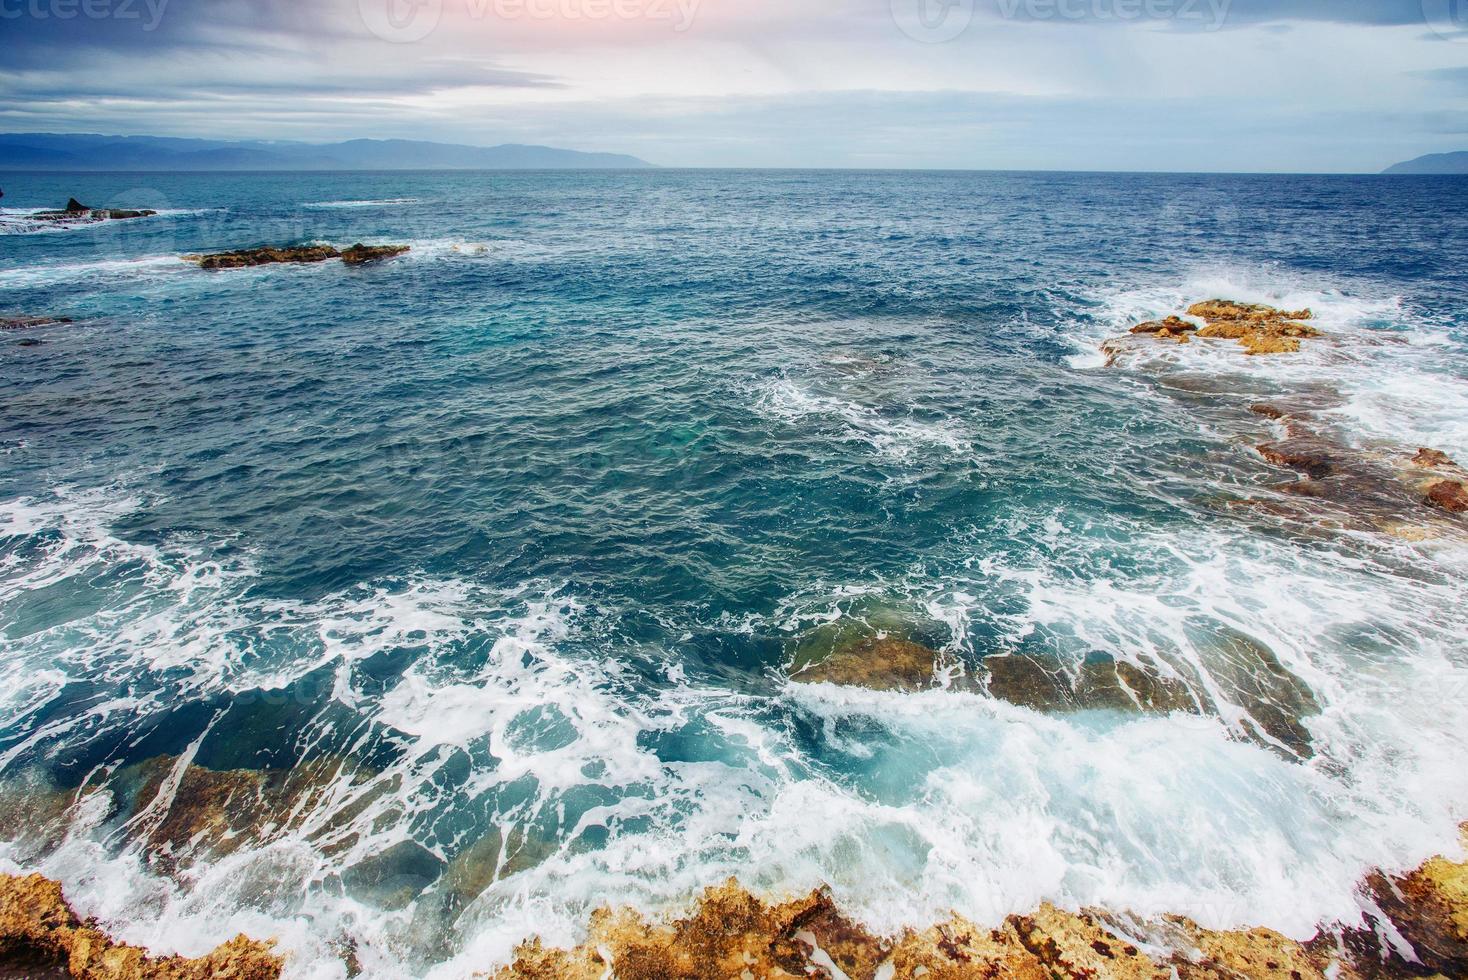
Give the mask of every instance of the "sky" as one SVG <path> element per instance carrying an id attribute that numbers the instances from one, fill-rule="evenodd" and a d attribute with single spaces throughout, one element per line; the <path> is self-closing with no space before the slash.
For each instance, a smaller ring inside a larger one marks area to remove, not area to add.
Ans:
<path id="1" fill-rule="evenodd" d="M 1364 172 L 1430 152 L 1468 150 L 1468 0 L 0 0 L 0 130 L 326 141 L 363 137 L 420 139 L 480 145 L 514 142 L 629 153 L 663 166 Z"/>

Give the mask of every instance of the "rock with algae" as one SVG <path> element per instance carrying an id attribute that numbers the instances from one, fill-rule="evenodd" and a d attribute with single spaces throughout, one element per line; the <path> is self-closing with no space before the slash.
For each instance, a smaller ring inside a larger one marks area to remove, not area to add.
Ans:
<path id="1" fill-rule="evenodd" d="M 909 641 L 890 637 L 865 637 L 837 647 L 823 660 L 806 666 L 795 673 L 792 679 L 804 683 L 830 683 L 846 686 L 858 686 L 878 690 L 925 690 L 933 686 L 938 655 L 933 650 Z"/>
<path id="2" fill-rule="evenodd" d="M 398 256 L 410 252 L 410 246 L 400 245 L 369 246 L 358 243 L 342 251 L 330 245 L 309 245 L 278 247 L 271 246 L 202 255 L 189 255 L 182 257 L 206 270 L 220 270 L 252 267 L 271 264 L 309 264 L 338 259 L 349 265 L 359 265 Z"/>
<path id="3" fill-rule="evenodd" d="M 93 922 L 80 920 L 65 901 L 60 884 L 35 874 L 25 877 L 0 874 L 0 966 L 23 976 L 61 975 L 86 980 L 277 980 L 284 964 L 269 945 L 239 936 L 195 960 L 177 956 L 153 957 L 141 948 L 115 942 Z"/>

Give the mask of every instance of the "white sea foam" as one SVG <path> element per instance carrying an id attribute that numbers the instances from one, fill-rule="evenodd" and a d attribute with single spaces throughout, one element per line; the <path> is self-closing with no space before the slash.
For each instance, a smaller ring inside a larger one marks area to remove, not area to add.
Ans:
<path id="1" fill-rule="evenodd" d="M 830 394 L 815 393 L 785 378 L 765 385 L 758 391 L 755 401 L 756 408 L 768 416 L 790 424 L 799 425 L 815 422 L 835 423 L 838 427 L 837 438 L 844 441 L 865 443 L 881 455 L 900 461 L 908 459 L 915 453 L 936 450 L 962 454 L 972 443 L 956 420 L 922 421 L 910 415 L 898 415 L 891 410 L 885 412 L 852 399 Z"/>
<path id="2" fill-rule="evenodd" d="M 341 200 L 305 203 L 302 207 L 313 209 L 323 209 L 327 210 L 398 207 L 416 204 L 420 203 L 418 198 L 394 198 L 390 199 Z"/>
<path id="3" fill-rule="evenodd" d="M 1199 271 L 1179 282 L 1111 290 L 1099 296 L 1100 310 L 1091 328 L 1076 328 L 1067 336 L 1079 349 L 1068 359 L 1072 368 L 1093 369 L 1105 364 L 1098 344 L 1139 322 L 1181 313 L 1194 302 L 1215 297 L 1265 304 L 1288 310 L 1308 308 L 1326 337 L 1305 343 L 1300 352 L 1286 356 L 1240 357 L 1237 345 L 1223 341 L 1180 345 L 1157 345 L 1151 353 L 1128 358 L 1128 364 L 1158 369 L 1182 369 L 1251 376 L 1288 390 L 1308 386 L 1335 389 L 1346 403 L 1328 413 L 1365 441 L 1428 446 L 1459 455 L 1468 455 L 1468 381 L 1444 368 L 1445 357 L 1458 347 L 1441 324 L 1425 321 L 1405 305 L 1402 297 L 1359 285 L 1310 280 L 1258 268 Z"/>
<path id="4" fill-rule="evenodd" d="M 186 271 L 194 267 L 175 255 L 158 255 L 129 259 L 116 259 L 66 263 L 55 263 L 0 270 L 0 288 L 22 289 L 44 287 L 105 279 L 111 280 L 148 278 L 176 274 Z"/>

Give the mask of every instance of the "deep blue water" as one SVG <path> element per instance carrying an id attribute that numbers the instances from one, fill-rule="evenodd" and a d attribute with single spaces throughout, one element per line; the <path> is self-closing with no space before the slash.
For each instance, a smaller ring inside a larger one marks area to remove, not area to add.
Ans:
<path id="1" fill-rule="evenodd" d="M 655 171 L 628 173 L 7 175 L 0 239 L 0 314 L 68 316 L 77 322 L 0 336 L 0 775 L 36 794 L 117 780 L 117 807 L 62 846 L 8 852 L 96 894 L 134 896 L 119 916 L 139 939 L 180 947 L 276 928 L 303 975 L 333 975 L 333 942 L 353 942 L 370 975 L 465 974 L 539 928 L 569 939 L 588 908 L 611 897 L 667 909 L 732 872 L 772 893 L 824 884 L 881 929 L 959 912 L 991 919 L 1049 898 L 1300 930 L 1353 909 L 1352 883 L 1372 863 L 1408 862 L 1446 844 L 1464 813 L 1462 691 L 1468 691 L 1462 538 L 1319 533 L 1222 506 L 1284 479 L 1249 447 L 1271 433 L 1249 402 L 1299 390 L 1331 393 L 1326 420 L 1340 439 L 1382 454 L 1426 444 L 1468 458 L 1468 180 L 1450 178 Z M 787 683 L 799 653 L 861 623 L 939 648 L 955 671 L 980 677 L 985 656 L 1020 650 L 1066 671 L 1095 656 L 1174 663 L 1222 705 L 1208 716 L 1044 715 L 971 693 L 885 694 Z M 349 758 L 376 790 L 315 802 L 247 848 L 162 886 L 125 829 L 127 767 L 164 755 L 223 772 Z M 1102 367 L 1096 346 L 1132 324 L 1216 295 L 1312 309 L 1335 341 L 1289 360 L 1232 356 L 1201 343 L 1145 368 Z M 1268 744 L 1226 692 L 1241 670 L 1236 643 L 1265 648 L 1320 704 L 1307 760 Z M 411 243 L 409 256 L 384 263 L 202 272 L 178 255 L 301 241 Z M 162 208 L 156 219 L 33 234 L 23 214 L 72 196 L 92 205 Z M 534 845 L 445 910 L 443 869 L 484 860 L 477 843 L 517 833 Z"/>

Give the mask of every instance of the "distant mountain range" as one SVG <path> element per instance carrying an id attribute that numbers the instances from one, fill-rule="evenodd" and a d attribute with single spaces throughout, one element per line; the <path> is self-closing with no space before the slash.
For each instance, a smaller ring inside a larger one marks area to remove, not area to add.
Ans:
<path id="1" fill-rule="evenodd" d="M 1468 174 L 1468 151 L 1430 154 L 1388 168 L 1382 173 L 1389 174 Z"/>
<path id="2" fill-rule="evenodd" d="M 328 144 L 273 141 L 224 141 L 138 136 L 121 137 L 86 134 L 0 134 L 0 171 L 240 171 L 245 170 L 582 169 L 639 169 L 653 166 L 637 158 L 621 154 L 584 152 L 541 146 L 509 144 L 485 147 L 402 140 L 357 140 Z"/>

